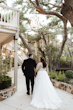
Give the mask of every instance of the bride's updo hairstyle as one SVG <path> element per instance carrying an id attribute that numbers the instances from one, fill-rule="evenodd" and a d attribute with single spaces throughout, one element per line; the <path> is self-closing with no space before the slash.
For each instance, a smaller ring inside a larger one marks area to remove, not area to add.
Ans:
<path id="1" fill-rule="evenodd" d="M 43 65 L 43 69 L 44 68 L 46 67 L 46 63 L 44 59 L 41 57 L 40 59 Z"/>

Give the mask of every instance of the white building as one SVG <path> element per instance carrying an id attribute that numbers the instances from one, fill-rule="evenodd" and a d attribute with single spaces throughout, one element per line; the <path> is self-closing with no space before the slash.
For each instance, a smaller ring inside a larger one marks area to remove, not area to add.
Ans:
<path id="1" fill-rule="evenodd" d="M 18 48 L 17 50 L 18 46 L 18 42 L 19 32 L 19 10 L 6 6 L 0 5 L 0 55 L 1 53 L 2 46 L 3 46 L 8 43 L 9 43 L 14 40 L 14 84 L 17 88 L 17 71 L 18 61 L 17 52 Z"/>

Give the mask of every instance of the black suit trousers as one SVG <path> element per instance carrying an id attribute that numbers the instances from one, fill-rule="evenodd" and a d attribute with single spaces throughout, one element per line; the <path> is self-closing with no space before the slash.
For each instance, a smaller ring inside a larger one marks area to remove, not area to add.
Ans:
<path id="1" fill-rule="evenodd" d="M 30 86 L 29 88 L 30 84 L 30 80 L 31 82 L 31 90 L 33 93 L 34 81 L 34 76 L 25 76 L 26 78 L 26 84 L 28 94 L 30 91 Z"/>

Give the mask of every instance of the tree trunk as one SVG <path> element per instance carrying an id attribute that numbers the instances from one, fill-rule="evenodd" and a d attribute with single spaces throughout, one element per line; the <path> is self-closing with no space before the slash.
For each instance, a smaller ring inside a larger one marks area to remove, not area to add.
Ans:
<path id="1" fill-rule="evenodd" d="M 29 54 L 32 53 L 33 53 L 31 49 L 28 45 L 24 39 L 21 35 L 20 33 L 19 36 L 22 41 L 24 45 L 24 47 L 28 49 Z"/>
<path id="2" fill-rule="evenodd" d="M 52 70 L 51 69 L 55 71 L 57 67 L 58 63 L 58 61 L 59 61 L 63 51 L 67 38 L 67 27 L 66 29 L 67 22 L 65 20 L 64 25 L 64 35 L 61 47 L 54 61 L 53 62 L 50 56 L 50 54 L 48 54 L 49 66 L 51 67 L 48 69 Z"/>
<path id="3" fill-rule="evenodd" d="M 62 44 L 60 49 L 55 60 L 55 64 L 57 64 L 61 56 L 66 42 L 67 38 L 67 28 L 66 24 L 67 26 L 67 22 L 68 21 L 64 22 L 64 34 Z"/>
<path id="4" fill-rule="evenodd" d="M 19 34 L 19 36 L 23 43 L 24 47 L 28 49 L 29 54 L 33 54 L 35 61 L 37 59 L 37 63 L 38 61 L 39 60 L 35 57 L 35 56 L 33 52 L 26 42 L 23 37 Z"/>
<path id="5" fill-rule="evenodd" d="M 49 71 L 54 70 L 52 68 L 52 64 L 49 58 L 48 57 L 49 63 Z"/>
<path id="6" fill-rule="evenodd" d="M 61 10 L 61 14 L 63 14 L 63 15 L 66 19 L 70 21 L 70 22 L 73 27 L 73 0 L 64 0 L 65 2 L 62 6 Z"/>
<path id="7" fill-rule="evenodd" d="M 57 65 L 58 64 L 55 64 L 52 60 L 52 63 L 50 63 L 50 70 L 52 70 L 56 71 Z"/>
<path id="8" fill-rule="evenodd" d="M 46 61 L 44 50 L 43 52 L 42 50 L 39 46 L 38 48 L 40 52 L 41 52 L 42 56 L 45 60 Z"/>
<path id="9" fill-rule="evenodd" d="M 72 59 L 71 70 L 73 70 L 73 51 L 72 54 Z"/>
<path id="10" fill-rule="evenodd" d="M 71 58 L 71 53 L 69 48 L 68 41 L 67 42 L 67 48 L 70 56 Z"/>

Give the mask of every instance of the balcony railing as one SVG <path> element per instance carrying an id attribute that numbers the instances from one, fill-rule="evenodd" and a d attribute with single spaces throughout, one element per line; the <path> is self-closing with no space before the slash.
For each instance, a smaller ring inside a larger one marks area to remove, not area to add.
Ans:
<path id="1" fill-rule="evenodd" d="M 0 5 L 0 24 L 1 26 L 5 26 L 10 27 L 17 28 L 18 24 L 19 14 L 19 10 L 6 6 Z"/>

